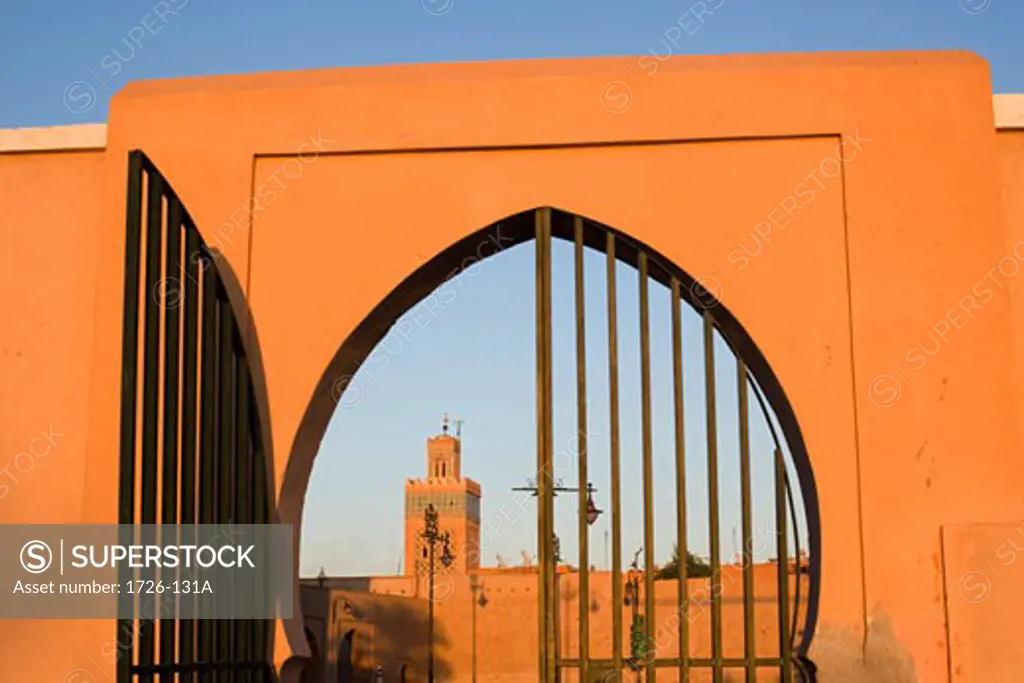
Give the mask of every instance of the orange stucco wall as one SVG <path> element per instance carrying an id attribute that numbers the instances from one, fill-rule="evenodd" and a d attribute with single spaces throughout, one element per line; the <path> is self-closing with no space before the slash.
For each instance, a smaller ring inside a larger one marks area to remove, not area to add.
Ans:
<path id="1" fill-rule="evenodd" d="M 951 524 L 1015 523 L 1024 516 L 1024 474 L 1019 456 L 1024 415 L 1018 395 L 1024 303 L 1015 295 L 1014 246 L 1021 231 L 1021 132 L 995 133 L 988 66 L 973 54 L 917 53 L 672 57 L 640 82 L 631 81 L 632 59 L 411 66 L 132 83 L 112 99 L 105 153 L 6 153 L 0 148 L 0 304 L 3 353 L 0 380 L 0 457 L 12 459 L 49 427 L 66 433 L 0 503 L 0 521 L 115 521 L 126 158 L 129 149 L 143 148 L 173 184 L 211 246 L 221 249 L 239 281 L 238 303 L 252 308 L 267 436 L 272 449 L 281 521 L 298 525 L 312 459 L 335 404 L 332 389 L 355 369 L 397 310 L 363 324 L 372 309 L 431 258 L 502 216 L 545 204 L 573 211 L 622 230 L 709 284 L 758 345 L 792 403 L 814 468 L 822 527 L 821 614 L 813 652 L 825 680 L 947 680 L 952 596 L 942 529 Z M 81 667 L 100 678 L 113 671 L 113 622 L 0 623 L 0 660 L 5 680 L 56 680 Z M 1017 628 L 1016 614 L 957 621 L 956 638 L 979 643 L 992 628 Z M 300 613 L 277 631 L 277 663 L 307 652 Z M 967 680 L 992 680 L 983 658 L 973 658 Z M 414 283 L 422 293 L 441 283 L 422 279 Z"/>
<path id="2" fill-rule="evenodd" d="M 98 263 L 95 236 L 101 229 L 101 193 L 105 162 L 102 150 L 67 153 L 0 154 L 0 406 L 0 523 L 76 523 L 81 520 L 85 478 L 90 356 L 94 315 L 95 272 Z M 62 676 L 88 663 L 87 654 L 112 664 L 105 649 L 115 632 L 101 622 L 0 621 L 0 677 L 4 680 L 30 680 L 36 671 Z M 56 639 L 63 644 L 61 648 L 45 648 L 41 644 Z"/>
<path id="3" fill-rule="evenodd" d="M 435 595 L 435 671 L 438 680 L 465 683 L 476 679 L 498 683 L 526 683 L 537 679 L 537 570 L 513 569 L 487 571 L 467 576 L 454 571 L 435 579 L 443 590 Z M 404 663 L 410 665 L 420 680 L 426 680 L 428 606 L 424 577 L 374 577 L 366 579 L 328 579 L 323 587 L 308 579 L 303 588 L 303 602 L 309 613 L 311 631 L 323 622 L 324 681 L 333 681 L 340 640 L 352 628 L 358 633 L 352 659 L 365 676 L 380 664 L 392 678 Z M 754 612 L 756 656 L 770 657 L 778 654 L 777 565 L 766 564 L 753 566 L 755 591 Z M 741 566 L 724 566 L 721 575 L 723 655 L 728 658 L 743 658 L 743 583 Z M 659 658 L 677 658 L 679 626 L 684 612 L 678 608 L 676 580 L 655 581 L 656 606 L 652 621 L 653 645 Z M 591 573 L 590 604 L 590 649 L 592 658 L 611 659 L 613 624 L 610 573 Z M 690 657 L 707 659 L 711 657 L 711 588 L 707 580 L 689 580 L 689 607 L 685 619 L 689 631 Z M 572 570 L 559 573 L 559 653 L 564 658 L 577 657 L 579 641 L 579 575 Z M 630 606 L 622 605 L 624 656 L 629 657 Z M 669 668 L 659 668 L 658 681 L 676 682 L 679 674 Z M 779 673 L 767 668 L 759 672 L 758 681 L 779 681 Z M 712 681 L 709 670 L 695 670 L 689 679 L 695 682 Z M 563 680 L 569 683 L 579 680 L 577 673 L 564 669 Z M 730 670 L 728 681 L 744 681 L 742 671 Z M 796 577 L 792 575 L 789 588 L 792 601 Z M 801 588 L 806 597 L 806 579 Z"/>

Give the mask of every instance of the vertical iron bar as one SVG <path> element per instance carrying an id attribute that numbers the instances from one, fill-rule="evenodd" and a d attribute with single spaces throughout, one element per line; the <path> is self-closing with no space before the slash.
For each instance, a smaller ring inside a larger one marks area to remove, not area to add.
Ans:
<path id="1" fill-rule="evenodd" d="M 711 612 L 713 675 L 713 683 L 722 683 L 723 677 L 721 585 L 720 541 L 719 518 L 717 440 L 717 417 L 714 352 L 714 323 L 709 311 L 704 312 L 704 330 L 707 430 L 710 557 L 712 571 L 711 582 Z"/>
<path id="2" fill-rule="evenodd" d="M 238 360 L 236 439 L 235 461 L 237 470 L 236 477 L 235 520 L 237 524 L 252 524 L 251 514 L 252 464 L 250 453 L 250 431 L 249 400 L 251 388 L 246 357 L 240 346 Z M 250 645 L 251 629 L 251 620 L 239 620 L 234 622 L 236 635 L 235 660 L 249 663 L 253 659 Z M 251 671 L 247 669 L 236 678 L 249 683 L 252 679 Z M 241 578 L 247 588 L 251 577 L 246 573 Z"/>
<path id="3" fill-rule="evenodd" d="M 121 392 L 121 417 L 118 520 L 121 525 L 132 525 L 135 520 L 136 403 L 137 399 L 140 253 L 142 223 L 142 201 L 143 161 L 141 152 L 135 151 L 129 154 L 126 207 L 125 274 L 123 310 Z M 117 683 L 130 683 L 131 667 L 134 662 L 134 639 L 131 635 L 135 620 L 122 618 L 117 622 L 117 639 L 119 650 L 122 654 L 117 660 Z M 126 592 L 119 596 L 121 616 L 134 601 Z M 122 583 L 132 576 L 122 567 L 119 571 L 119 579 Z"/>
<path id="4" fill-rule="evenodd" d="M 786 475 L 785 462 L 781 450 L 775 449 L 775 501 L 778 544 L 777 548 L 778 562 L 778 624 L 780 644 L 780 668 L 781 680 L 785 683 L 791 682 L 790 622 L 789 624 L 788 546 L 786 496 Z M 796 578 L 799 582 L 799 573 Z"/>
<path id="5" fill-rule="evenodd" d="M 556 637 L 554 615 L 558 608 L 554 582 L 553 533 L 553 490 L 552 453 L 553 449 L 552 362 L 551 261 L 551 208 L 543 208 L 536 212 L 537 270 L 538 398 L 539 473 L 538 477 L 539 517 L 539 545 L 543 633 L 541 650 L 544 661 L 541 679 L 542 683 L 554 683 L 557 677 Z"/>
<path id="6" fill-rule="evenodd" d="M 235 405 L 234 366 L 234 321 L 226 289 L 221 281 L 218 296 L 220 330 L 219 351 L 220 355 L 219 380 L 220 397 L 218 417 L 220 422 L 219 437 L 219 448 L 217 454 L 218 474 L 217 524 L 231 523 L 234 510 L 233 499 L 233 471 Z M 233 620 L 218 619 L 218 636 L 217 641 L 218 671 L 217 682 L 233 683 L 233 672 L 226 670 L 224 664 L 231 661 Z"/>
<path id="7" fill-rule="evenodd" d="M 160 295 L 165 312 L 165 330 L 164 427 L 161 524 L 174 526 L 178 523 L 178 465 L 179 356 L 181 327 L 180 322 L 180 298 L 170 298 L 167 288 L 178 286 L 174 290 L 181 297 L 181 240 L 182 206 L 173 193 L 168 198 L 164 287 Z M 175 606 L 175 599 L 169 597 L 161 601 L 159 628 L 160 653 L 158 661 L 162 664 L 173 664 L 175 660 L 176 613 L 169 618 L 164 612 L 168 606 Z M 163 673 L 159 674 L 159 681 L 173 680 L 174 676 Z"/>
<path id="8" fill-rule="evenodd" d="M 238 411 L 240 404 L 240 384 L 244 357 L 241 353 L 241 348 L 234 316 L 232 313 L 232 360 L 231 367 L 232 371 L 231 418 L 231 449 L 228 453 L 228 484 L 229 488 L 228 505 L 230 512 L 228 520 L 229 524 L 238 524 L 239 472 L 240 463 L 238 457 L 238 435 L 240 424 Z M 233 613 L 237 606 L 237 602 L 233 600 L 228 604 L 233 616 L 227 622 L 228 642 L 228 662 L 234 664 L 240 661 L 238 655 L 238 638 L 241 621 Z M 229 667 L 225 677 L 233 683 L 239 680 L 239 671 Z"/>
<path id="9" fill-rule="evenodd" d="M 621 671 L 623 664 L 623 597 L 621 543 L 621 506 L 619 419 L 619 386 L 617 336 L 616 247 L 614 234 L 610 231 L 606 233 L 608 334 L 609 368 L 609 404 L 612 537 L 612 648 L 614 671 Z"/>
<path id="10" fill-rule="evenodd" d="M 435 612 L 434 605 L 434 576 L 435 538 L 432 536 L 427 539 L 428 551 L 428 627 L 428 683 L 435 683 L 434 670 L 434 649 L 435 631 L 434 616 Z"/>
<path id="11" fill-rule="evenodd" d="M 688 542 L 686 488 L 685 435 L 684 406 L 682 326 L 680 283 L 674 276 L 671 281 L 671 301 L 673 360 L 673 395 L 674 399 L 677 517 L 677 571 L 678 575 L 677 598 L 677 615 L 679 619 L 678 635 L 679 641 L 679 683 L 686 683 L 689 679 L 689 604 L 688 581 Z"/>
<path id="12" fill-rule="evenodd" d="M 543 211 L 544 241 L 544 255 L 543 272 L 545 315 L 545 384 L 544 388 L 545 402 L 545 479 L 547 483 L 544 496 L 545 500 L 547 531 L 544 541 L 548 544 L 547 561 L 547 590 L 552 599 L 553 610 L 548 624 L 548 680 L 557 683 L 560 679 L 557 621 L 557 616 L 560 609 L 554 549 L 555 530 L 554 525 L 554 488 L 555 484 L 553 466 L 554 437 L 553 418 L 553 371 L 552 278 L 552 210 L 546 207 Z"/>
<path id="13" fill-rule="evenodd" d="M 259 444 L 260 436 L 259 432 L 255 391 L 251 373 L 248 377 L 249 389 L 249 453 L 248 488 L 251 492 L 248 498 L 250 523 L 255 525 L 264 524 L 260 511 L 260 478 L 258 471 L 262 464 Z M 262 661 L 260 638 L 262 621 L 254 619 L 249 622 L 248 643 L 248 658 L 255 664 Z M 259 575 L 255 573 L 248 591 L 257 599 L 260 594 Z M 262 675 L 258 668 L 253 670 L 250 680 L 254 683 L 260 683 Z M 266 539 L 265 531 L 260 529 L 260 537 Z"/>
<path id="14" fill-rule="evenodd" d="M 644 628 L 646 668 L 646 680 L 651 683 L 656 680 L 657 669 L 654 663 L 656 654 L 649 651 L 653 646 L 653 631 L 655 612 L 654 564 L 653 465 L 651 413 L 650 336 L 648 278 L 649 280 L 647 254 L 641 251 L 638 258 L 639 272 L 639 282 L 641 377 L 641 396 L 644 520 L 644 581 L 645 601 Z"/>
<path id="15" fill-rule="evenodd" d="M 181 442 L 181 496 L 180 519 L 182 525 L 195 525 L 196 486 L 197 382 L 197 347 L 198 323 L 200 318 L 197 258 L 199 253 L 199 237 L 195 226 L 186 220 L 185 231 L 184 293 L 184 326 L 182 360 L 183 369 Z M 195 622 L 191 619 L 184 619 L 179 622 L 179 661 L 186 666 L 194 663 Z M 195 679 L 192 673 L 181 675 L 181 683 L 190 683 Z M 194 604 L 194 595 L 182 597 Z"/>
<path id="16" fill-rule="evenodd" d="M 579 680 L 584 683 L 588 680 L 589 648 L 589 614 L 590 610 L 589 581 L 588 505 L 589 501 L 588 456 L 588 435 L 586 379 L 585 313 L 583 219 L 577 215 L 574 219 L 575 245 L 575 279 L 577 358 L 577 408 L 579 448 L 578 458 L 579 490 L 578 521 L 579 565 L 580 569 L 578 605 L 579 611 Z"/>
<path id="17" fill-rule="evenodd" d="M 751 492 L 750 447 L 748 417 L 748 392 L 747 367 L 743 359 L 737 355 L 738 401 L 739 441 L 740 453 L 742 522 L 743 546 L 742 550 L 744 598 L 743 606 L 744 620 L 744 646 L 745 674 L 747 683 L 756 683 L 757 674 L 756 657 L 753 557 L 753 522 Z"/>
<path id="18" fill-rule="evenodd" d="M 254 508 L 256 523 L 261 524 L 271 524 L 271 506 L 273 502 L 269 489 L 268 475 L 257 402 L 254 394 L 251 411 L 254 448 Z M 257 683 L 269 683 L 271 679 L 268 662 L 271 631 L 274 622 L 270 620 L 259 620 L 256 624 L 254 643 L 256 647 L 256 660 L 262 663 L 258 670 Z M 266 574 L 262 579 L 262 586 L 257 587 L 258 590 L 270 591 Z"/>
<path id="19" fill-rule="evenodd" d="M 536 343 L 537 436 L 538 440 L 537 448 L 538 544 L 538 625 L 539 679 L 540 683 L 551 683 L 547 677 L 547 644 L 549 600 L 546 589 L 547 544 L 546 537 L 547 533 L 545 495 L 547 484 L 545 475 L 546 469 L 545 451 L 546 447 L 546 410 L 545 406 L 546 392 L 546 364 L 547 358 L 545 304 L 544 266 L 545 258 L 545 239 L 543 209 L 538 209 L 535 213 L 535 249 L 536 267 L 535 271 L 536 313 L 535 331 Z"/>
<path id="20" fill-rule="evenodd" d="M 159 174 L 151 170 L 148 177 L 146 231 L 145 316 L 142 463 L 142 476 L 141 525 L 153 525 L 157 523 L 159 440 L 159 368 L 161 307 L 153 294 L 159 284 L 162 251 L 163 181 Z M 155 599 L 145 599 L 140 596 L 139 600 L 146 605 L 142 610 L 147 618 L 142 621 L 139 631 L 139 665 L 151 667 L 154 663 L 155 647 L 155 626 L 153 618 Z M 142 673 L 138 679 L 143 683 L 153 680 L 153 673 Z M 142 578 L 148 581 L 152 571 L 144 568 Z M 148 533 L 143 536 L 142 544 L 153 542 Z"/>
<path id="21" fill-rule="evenodd" d="M 198 518 L 200 524 L 213 524 L 216 518 L 216 451 L 218 444 L 217 397 L 218 393 L 219 357 L 217 349 L 219 325 L 218 318 L 217 293 L 219 284 L 213 264 L 207 264 L 203 271 L 202 286 L 202 335 L 201 432 Z M 199 622 L 197 638 L 198 662 L 208 665 L 214 660 L 214 647 L 215 623 L 207 617 Z M 214 679 L 211 671 L 204 671 L 198 676 L 200 683 L 208 683 Z"/>

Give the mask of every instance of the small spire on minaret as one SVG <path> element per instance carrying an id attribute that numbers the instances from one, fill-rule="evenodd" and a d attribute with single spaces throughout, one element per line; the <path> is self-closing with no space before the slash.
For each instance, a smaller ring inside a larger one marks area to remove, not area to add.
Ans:
<path id="1" fill-rule="evenodd" d="M 448 432 L 449 418 L 447 411 L 444 415 L 443 420 L 443 434 L 447 435 Z"/>

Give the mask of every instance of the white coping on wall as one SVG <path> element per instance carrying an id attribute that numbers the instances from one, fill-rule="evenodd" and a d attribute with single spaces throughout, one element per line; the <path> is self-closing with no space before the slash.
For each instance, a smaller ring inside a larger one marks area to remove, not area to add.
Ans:
<path id="1" fill-rule="evenodd" d="M 24 128 L 0 129 L 0 153 L 13 152 L 83 150 L 91 149 L 102 150 L 106 145 L 106 124 L 99 123 L 63 126 Z"/>
<path id="2" fill-rule="evenodd" d="M 997 129 L 1024 129 L 1024 94 L 1002 94 L 994 96 L 995 125 Z"/>
<path id="3" fill-rule="evenodd" d="M 0 129 L 0 153 L 9 152 L 96 150 L 104 149 L 106 145 L 106 124 L 100 123 L 64 126 Z M 1024 129 L 1024 94 L 998 94 L 993 96 L 995 128 L 1000 129 Z"/>

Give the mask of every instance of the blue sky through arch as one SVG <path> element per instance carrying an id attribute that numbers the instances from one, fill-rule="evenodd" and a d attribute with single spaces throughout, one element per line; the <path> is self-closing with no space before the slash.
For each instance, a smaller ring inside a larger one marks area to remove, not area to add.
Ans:
<path id="1" fill-rule="evenodd" d="M 536 552 L 536 501 L 527 494 L 512 492 L 535 474 L 536 440 L 534 242 L 527 242 L 485 260 L 444 285 L 405 314 L 364 363 L 330 424 L 313 471 L 304 519 L 302 571 L 314 575 L 322 565 L 332 574 L 387 574 L 397 571 L 402 550 L 404 478 L 425 475 L 425 439 L 440 432 L 443 411 L 464 420 L 463 472 L 483 484 L 483 563 L 493 566 L 500 556 L 514 565 Z M 643 544 L 639 310 L 639 272 L 619 262 L 617 280 L 624 557 Z M 671 299 L 668 288 L 650 281 L 651 378 L 657 562 L 666 561 L 676 539 L 674 405 L 672 394 Z M 568 487 L 577 485 L 577 448 L 573 244 L 557 239 L 553 242 L 555 473 Z M 585 259 L 590 477 L 598 488 L 597 506 L 610 510 L 607 300 L 605 254 L 587 249 Z M 703 328 L 699 313 L 683 303 L 683 333 L 690 549 L 705 556 L 709 553 Z M 722 558 L 730 560 L 741 542 L 737 377 L 734 356 L 721 338 L 715 336 Z M 750 404 L 755 517 L 754 544 L 760 561 L 774 556 L 773 442 L 752 394 Z M 562 494 L 556 501 L 556 530 L 562 540 L 563 555 L 574 563 L 577 556 L 576 494 Z M 609 563 L 604 534 L 611 528 L 607 513 L 591 528 L 591 563 L 602 569 Z"/>

